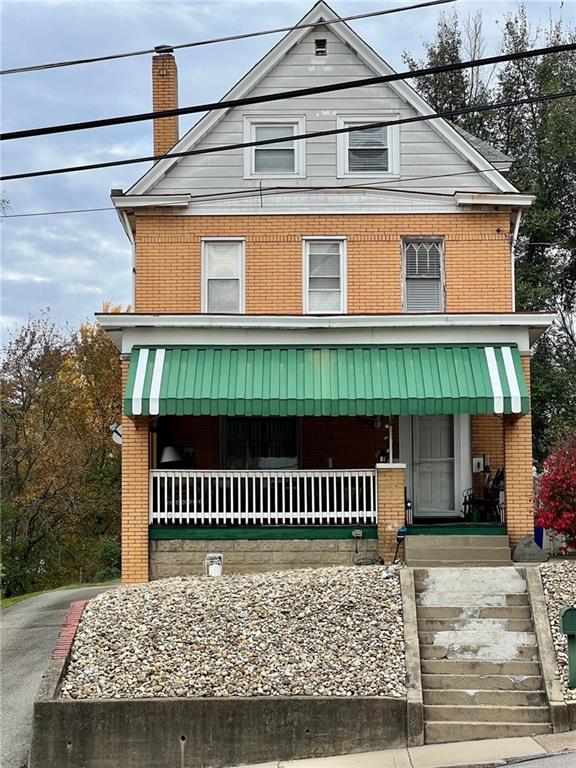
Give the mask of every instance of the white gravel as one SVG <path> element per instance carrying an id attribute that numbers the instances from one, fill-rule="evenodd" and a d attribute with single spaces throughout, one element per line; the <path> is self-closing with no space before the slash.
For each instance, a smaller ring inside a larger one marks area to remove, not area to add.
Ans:
<path id="1" fill-rule="evenodd" d="M 549 617 L 564 697 L 568 701 L 576 700 L 576 689 L 568 689 L 568 669 L 567 640 L 566 636 L 560 633 L 559 624 L 559 615 L 561 608 L 568 606 L 576 606 L 576 561 L 572 560 L 554 561 L 544 564 L 540 567 L 544 586 Z"/>
<path id="2" fill-rule="evenodd" d="M 386 696 L 401 697 L 405 695 L 405 666 L 400 585 L 397 569 L 378 566 L 311 569 L 221 577 L 213 580 L 200 577 L 173 578 L 107 592 L 92 600 L 86 607 L 73 648 L 70 666 L 61 690 L 64 698 L 90 698 L 305 695 L 320 696 Z"/>

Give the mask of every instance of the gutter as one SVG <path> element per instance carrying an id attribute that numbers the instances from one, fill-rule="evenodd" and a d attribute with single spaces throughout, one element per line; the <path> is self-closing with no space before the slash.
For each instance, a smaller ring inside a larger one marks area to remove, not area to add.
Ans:
<path id="1" fill-rule="evenodd" d="M 522 217 L 522 210 L 518 209 L 516 216 L 511 242 L 511 270 L 512 292 L 512 311 L 516 311 L 515 281 L 515 250 Z"/>

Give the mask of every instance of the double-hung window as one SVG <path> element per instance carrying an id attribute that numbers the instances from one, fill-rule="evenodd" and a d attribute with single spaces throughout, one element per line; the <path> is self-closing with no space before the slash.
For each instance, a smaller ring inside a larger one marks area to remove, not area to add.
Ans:
<path id="1" fill-rule="evenodd" d="M 304 273 L 305 277 L 304 294 L 304 309 L 306 313 L 317 314 L 336 314 L 345 312 L 345 240 L 341 238 L 315 238 L 304 240 Z"/>
<path id="2" fill-rule="evenodd" d="M 410 312 L 438 312 L 443 311 L 444 305 L 443 271 L 443 245 L 442 240 L 434 238 L 417 238 L 411 239 L 407 238 L 403 241 L 405 285 L 405 311 Z"/>
<path id="3" fill-rule="evenodd" d="M 337 135 L 337 169 L 339 177 L 348 176 L 370 176 L 397 175 L 399 171 L 399 135 L 398 126 L 388 126 L 384 125 L 360 130 L 352 130 Z M 368 115 L 361 117 L 339 117 L 337 123 L 339 129 L 347 129 L 372 123 L 384 122 L 389 119 L 394 119 L 395 116 Z"/>
<path id="4" fill-rule="evenodd" d="M 246 142 L 272 141 L 273 143 L 245 148 L 244 172 L 245 178 L 288 178 L 293 177 L 300 178 L 304 176 L 304 140 L 297 141 L 294 137 L 304 132 L 304 118 L 274 117 L 246 117 L 245 122 L 245 128 L 244 137 Z"/>
<path id="5" fill-rule="evenodd" d="M 203 240 L 203 284 L 202 311 L 208 313 L 240 313 L 244 311 L 244 301 L 243 297 L 244 287 L 244 241 L 240 239 L 207 239 Z"/>

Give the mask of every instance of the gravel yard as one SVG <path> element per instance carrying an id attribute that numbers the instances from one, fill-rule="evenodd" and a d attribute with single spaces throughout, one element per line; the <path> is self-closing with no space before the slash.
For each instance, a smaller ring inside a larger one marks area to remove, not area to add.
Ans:
<path id="1" fill-rule="evenodd" d="M 568 680 L 567 637 L 559 632 L 559 614 L 562 607 L 571 606 L 576 606 L 576 561 L 552 561 L 541 566 L 541 571 L 547 603 L 549 617 L 565 699 L 569 701 L 576 700 L 576 689 L 569 689 L 567 684 Z"/>
<path id="2" fill-rule="evenodd" d="M 400 585 L 397 570 L 380 566 L 365 566 L 299 570 L 206 579 L 201 577 L 173 578 L 131 587 L 122 587 L 97 597 L 87 605 L 72 651 L 70 667 L 62 687 L 63 698 L 91 698 L 306 695 L 315 696 L 405 696 L 405 666 Z"/>

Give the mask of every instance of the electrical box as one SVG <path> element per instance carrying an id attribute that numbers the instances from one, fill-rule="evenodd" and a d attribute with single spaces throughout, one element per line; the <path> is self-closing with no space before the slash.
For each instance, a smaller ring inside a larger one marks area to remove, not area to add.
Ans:
<path id="1" fill-rule="evenodd" d="M 566 607 L 560 610 L 560 631 L 566 635 L 576 635 L 576 607 Z"/>
<path id="2" fill-rule="evenodd" d="M 363 534 L 363 533 L 362 529 L 357 528 L 352 530 L 352 537 L 356 539 L 362 538 Z"/>
<path id="3" fill-rule="evenodd" d="M 474 457 L 472 460 L 472 473 L 482 473 L 484 470 L 484 457 Z"/>

